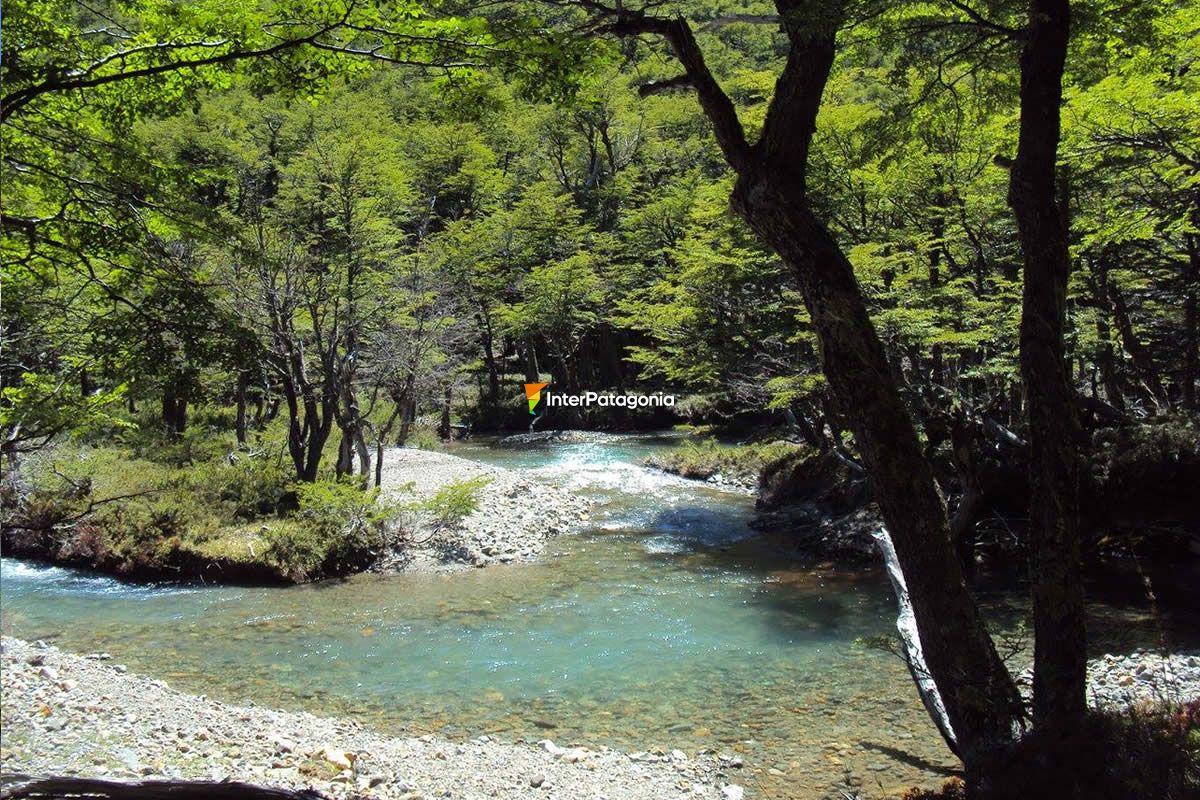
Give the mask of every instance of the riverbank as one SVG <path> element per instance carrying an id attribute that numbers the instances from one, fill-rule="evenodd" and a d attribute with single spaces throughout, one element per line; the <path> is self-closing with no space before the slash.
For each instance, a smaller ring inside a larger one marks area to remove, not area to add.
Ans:
<path id="1" fill-rule="evenodd" d="M 63 447 L 32 458 L 19 475 L 5 475 L 0 541 L 6 556 L 109 574 L 130 582 L 186 581 L 247 585 L 300 583 L 364 571 L 432 571 L 535 559 L 550 538 L 575 528 L 585 517 L 590 502 L 568 492 L 528 480 L 516 472 L 439 452 L 395 447 L 384 452 L 380 498 L 352 483 L 323 480 L 311 484 L 297 483 L 281 463 L 265 454 L 232 453 L 184 466 L 153 462 L 114 447 Z"/>
<path id="2" fill-rule="evenodd" d="M 549 540 L 575 529 L 586 519 L 591 502 L 578 495 L 525 478 L 516 471 L 435 451 L 395 448 L 385 452 L 381 490 L 383 503 L 390 501 L 422 507 L 402 519 L 403 535 L 370 569 L 377 572 L 435 571 L 533 560 L 539 556 Z M 448 523 L 437 514 L 435 497 L 456 485 L 472 495 L 472 511 Z"/>
<path id="3" fill-rule="evenodd" d="M 312 788 L 335 797 L 417 800 L 421 798 L 608 798 L 612 800 L 665 800 L 669 798 L 723 798 L 741 795 L 733 780 L 737 770 L 714 753 L 623 753 L 608 749 L 592 750 L 554 741 L 502 743 L 483 736 L 459 744 L 433 737 L 395 738 L 372 733 L 353 720 L 227 704 L 173 690 L 164 683 L 132 674 L 98 654 L 85 658 L 47 646 L 4 637 L 2 678 L 3 768 L 5 772 L 113 777 L 155 776 L 184 779 L 235 780 L 295 788 Z"/>

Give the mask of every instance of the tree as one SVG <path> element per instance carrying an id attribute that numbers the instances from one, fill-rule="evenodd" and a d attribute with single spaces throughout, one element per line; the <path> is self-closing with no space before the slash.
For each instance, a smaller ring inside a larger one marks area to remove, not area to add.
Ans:
<path id="1" fill-rule="evenodd" d="M 1076 405 L 1065 355 L 1064 334 L 1068 278 L 1070 272 L 1065 211 L 1059 204 L 1055 179 L 1063 76 L 1070 33 L 1069 0 L 1032 0 L 1021 60 L 1020 129 L 1017 155 L 1012 167 L 1009 200 L 1016 217 L 1024 258 L 1024 281 L 1021 326 L 1021 368 L 1027 400 L 1030 457 L 1032 572 L 1035 642 L 1033 721 L 1040 728 L 1066 732 L 1078 725 L 1086 709 L 1086 645 L 1079 537 L 1077 431 Z"/>
<path id="2" fill-rule="evenodd" d="M 810 146 L 823 91 L 835 56 L 837 31 L 847 22 L 847 6 L 841 2 L 795 4 L 782 0 L 775 4 L 788 42 L 787 62 L 777 82 L 758 140 L 751 145 L 734 106 L 709 69 L 691 26 L 682 18 L 661 18 L 638 10 L 587 3 L 597 20 L 595 30 L 620 36 L 652 35 L 666 42 L 684 74 L 646 85 L 642 91 L 685 88 L 695 92 L 724 156 L 737 177 L 732 196 L 733 207 L 788 266 L 799 286 L 817 336 L 824 373 L 851 426 L 887 527 L 913 611 L 917 646 L 909 651 L 915 669 L 927 672 L 923 693 L 948 741 L 971 771 L 978 769 L 987 756 L 1010 742 L 1021 720 L 1021 701 L 971 599 L 951 538 L 945 504 L 866 307 L 848 259 L 810 204 L 807 187 Z"/>

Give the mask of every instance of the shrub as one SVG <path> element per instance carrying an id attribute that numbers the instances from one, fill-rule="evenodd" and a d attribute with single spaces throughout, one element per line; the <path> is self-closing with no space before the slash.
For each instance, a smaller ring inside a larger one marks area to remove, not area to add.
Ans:
<path id="1" fill-rule="evenodd" d="M 482 490 L 491 480 L 486 475 L 473 478 L 452 482 L 438 490 L 433 496 L 418 505 L 431 515 L 435 527 L 442 528 L 456 526 L 479 508 Z"/>
<path id="2" fill-rule="evenodd" d="M 396 517 L 397 509 L 391 505 L 378 503 L 378 490 L 364 490 L 352 482 L 321 481 L 296 487 L 299 509 L 294 518 L 269 527 L 266 533 L 270 558 L 294 579 L 298 580 L 343 573 L 366 565 L 378 555 L 385 545 L 388 523 Z"/>
<path id="3" fill-rule="evenodd" d="M 278 459 L 268 454 L 234 454 L 231 461 L 225 460 L 199 465 L 189 474 L 189 482 L 197 493 L 210 497 L 212 501 L 227 504 L 230 515 L 237 519 L 251 520 L 295 509 L 296 496 L 291 484 L 292 472 Z"/>

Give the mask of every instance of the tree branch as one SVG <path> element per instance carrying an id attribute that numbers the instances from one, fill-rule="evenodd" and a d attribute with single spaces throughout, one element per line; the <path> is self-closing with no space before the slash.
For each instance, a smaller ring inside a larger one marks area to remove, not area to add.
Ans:
<path id="1" fill-rule="evenodd" d="M 583 5 L 603 17 L 611 19 L 600 31 L 623 37 L 651 34 L 663 38 L 685 70 L 685 75 L 696 92 L 701 105 L 712 125 L 716 139 L 730 165 L 736 170 L 744 168 L 749 162 L 752 151 L 733 103 L 721 88 L 706 64 L 702 52 L 688 23 L 682 18 L 667 19 L 648 16 L 643 12 L 608 7 L 590 0 L 583 0 Z"/>

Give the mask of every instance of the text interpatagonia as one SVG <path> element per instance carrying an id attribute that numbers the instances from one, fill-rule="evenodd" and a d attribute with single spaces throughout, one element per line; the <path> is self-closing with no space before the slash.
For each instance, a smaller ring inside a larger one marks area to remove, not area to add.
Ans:
<path id="1" fill-rule="evenodd" d="M 658 392 L 651 394 L 624 394 L 590 391 L 586 391 L 580 394 L 563 394 L 548 392 L 545 399 L 546 407 L 612 406 L 631 408 L 654 407 L 673 407 L 676 400 L 675 396 Z"/>

